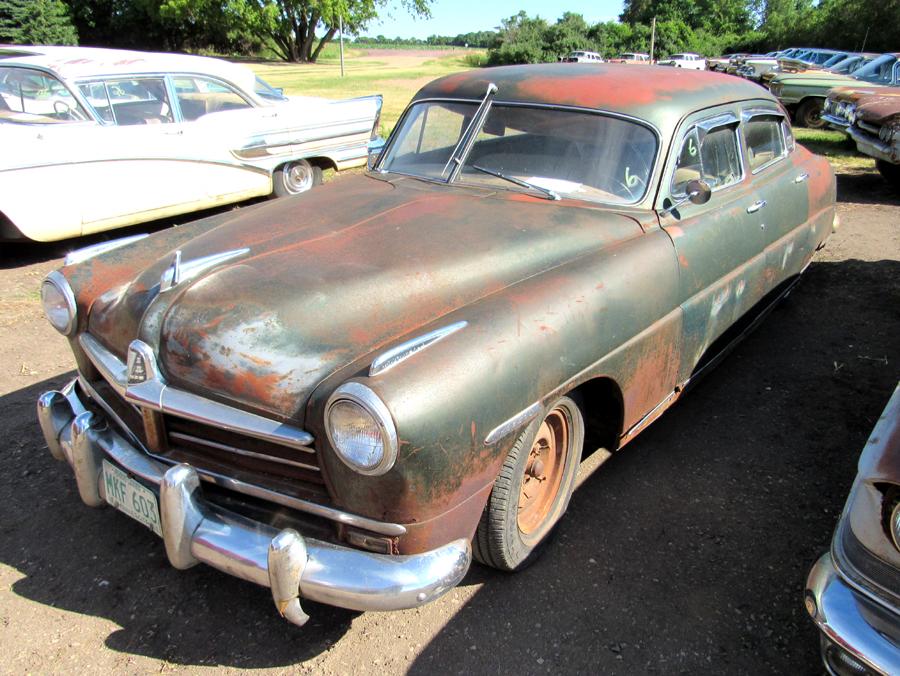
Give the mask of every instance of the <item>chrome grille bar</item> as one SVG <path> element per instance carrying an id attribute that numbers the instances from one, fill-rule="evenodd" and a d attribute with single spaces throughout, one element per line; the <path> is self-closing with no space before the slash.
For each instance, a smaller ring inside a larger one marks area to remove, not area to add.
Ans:
<path id="1" fill-rule="evenodd" d="M 316 466 L 276 456 L 251 451 L 191 435 L 178 432 L 169 432 L 168 435 L 170 439 L 177 441 L 181 441 L 201 446 L 207 447 L 242 456 L 287 465 L 315 472 L 320 472 L 320 469 Z"/>

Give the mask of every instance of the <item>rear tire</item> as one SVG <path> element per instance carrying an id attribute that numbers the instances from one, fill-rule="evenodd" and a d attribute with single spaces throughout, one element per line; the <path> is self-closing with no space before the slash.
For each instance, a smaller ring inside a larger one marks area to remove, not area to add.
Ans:
<path id="1" fill-rule="evenodd" d="M 473 541 L 473 554 L 480 563 L 505 571 L 517 571 L 525 568 L 538 558 L 553 529 L 566 510 L 573 490 L 584 441 L 584 423 L 580 409 L 570 397 L 562 397 L 551 406 L 548 413 L 540 422 L 529 425 L 513 445 L 496 480 Z"/>
<path id="2" fill-rule="evenodd" d="M 795 117 L 798 123 L 802 126 L 813 129 L 819 129 L 825 127 L 825 121 L 820 118 L 823 111 L 824 101 L 817 98 L 808 98 L 799 105 L 796 111 Z"/>
<path id="3" fill-rule="evenodd" d="M 322 183 L 323 179 L 322 168 L 312 164 L 307 159 L 300 159 L 285 164 L 276 169 L 273 175 L 273 194 L 277 197 L 295 195 L 305 192 Z"/>
<path id="4" fill-rule="evenodd" d="M 880 159 L 876 161 L 876 167 L 886 181 L 892 184 L 895 188 L 900 189 L 900 165 L 894 164 Z"/>

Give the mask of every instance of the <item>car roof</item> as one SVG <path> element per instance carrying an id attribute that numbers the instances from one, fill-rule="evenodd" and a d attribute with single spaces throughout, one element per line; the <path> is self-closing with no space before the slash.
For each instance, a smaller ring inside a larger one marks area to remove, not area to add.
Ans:
<path id="1" fill-rule="evenodd" d="M 626 64 L 550 64 L 507 66 L 474 70 L 445 76 L 421 88 L 412 100 L 447 98 L 482 100 L 489 83 L 497 84 L 494 102 L 527 103 L 580 107 L 615 112 L 643 119 L 658 128 L 664 137 L 671 133 L 681 118 L 691 112 L 733 101 L 756 99 L 768 100 L 777 105 L 777 100 L 767 91 L 750 81 L 719 73 L 649 65 L 636 72 L 634 67 Z"/>
<path id="2" fill-rule="evenodd" d="M 102 76 L 116 76 L 145 73 L 178 72 L 207 74 L 230 81 L 252 92 L 255 76 L 249 68 L 219 59 L 182 54 L 149 52 L 88 47 L 56 46 L 36 46 L 0 45 L 0 54 L 8 52 L 0 61 L 2 65 L 36 66 L 50 70 L 64 80 L 79 80 Z"/>

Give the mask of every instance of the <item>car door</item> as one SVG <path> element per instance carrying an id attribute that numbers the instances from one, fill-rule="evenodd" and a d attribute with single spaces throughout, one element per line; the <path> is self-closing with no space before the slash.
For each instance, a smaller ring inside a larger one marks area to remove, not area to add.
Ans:
<path id="1" fill-rule="evenodd" d="M 808 174 L 803 165 L 792 161 L 793 141 L 789 126 L 782 112 L 773 105 L 754 104 L 742 109 L 742 141 L 756 199 L 751 207 L 750 217 L 762 233 L 766 248 L 766 290 L 772 290 L 790 277 L 799 273 L 813 253 L 817 240 L 815 231 L 807 227 L 809 219 Z"/>
<path id="2" fill-rule="evenodd" d="M 668 160 L 659 197 L 660 225 L 671 237 L 679 263 L 679 290 L 682 315 L 683 346 L 678 383 L 688 380 L 717 338 L 764 295 L 765 249 L 766 241 L 753 213 L 747 213 L 759 198 L 745 168 L 740 139 L 740 109 L 735 106 L 723 106 L 700 112 L 686 118 L 675 137 L 674 152 Z M 707 182 L 712 190 L 710 200 L 704 204 L 693 204 L 686 196 L 687 184 L 692 178 Z"/>

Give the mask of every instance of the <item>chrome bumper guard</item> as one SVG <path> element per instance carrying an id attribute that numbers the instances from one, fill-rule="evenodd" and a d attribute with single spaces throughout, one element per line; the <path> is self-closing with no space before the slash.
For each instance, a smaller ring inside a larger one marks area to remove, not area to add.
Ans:
<path id="1" fill-rule="evenodd" d="M 842 117 L 835 116 L 828 113 L 823 113 L 821 117 L 831 128 L 841 132 L 849 133 L 850 124 L 848 120 Z"/>
<path id="2" fill-rule="evenodd" d="M 849 127 L 848 133 L 857 146 L 858 151 L 876 158 L 895 164 L 900 160 L 900 147 L 886 144 L 855 127 Z"/>
<path id="3" fill-rule="evenodd" d="M 278 613 L 300 627 L 309 619 L 301 607 L 300 598 L 355 610 L 397 610 L 420 606 L 434 600 L 458 584 L 466 573 L 471 561 L 471 544 L 463 538 L 422 554 L 400 556 L 371 553 L 304 537 L 292 529 L 279 530 L 220 508 L 204 500 L 197 471 L 186 463 L 169 467 L 147 456 L 114 431 L 104 418 L 86 409 L 76 391 L 75 380 L 60 391 L 49 391 L 40 396 L 37 406 L 39 421 L 48 447 L 55 459 L 67 461 L 73 469 L 80 497 L 87 505 L 96 507 L 106 504 L 101 464 L 105 458 L 158 492 L 162 535 L 170 563 L 181 570 L 202 562 L 231 575 L 270 588 Z"/>
<path id="4" fill-rule="evenodd" d="M 806 585 L 807 609 L 823 635 L 873 672 L 881 674 L 900 674 L 900 647 L 871 623 L 871 618 L 891 616 L 888 620 L 897 623 L 897 616 L 852 588 L 843 580 L 834 564 L 831 554 L 827 553 L 820 558 L 810 571 Z M 826 661 L 826 668 L 831 669 Z"/>

